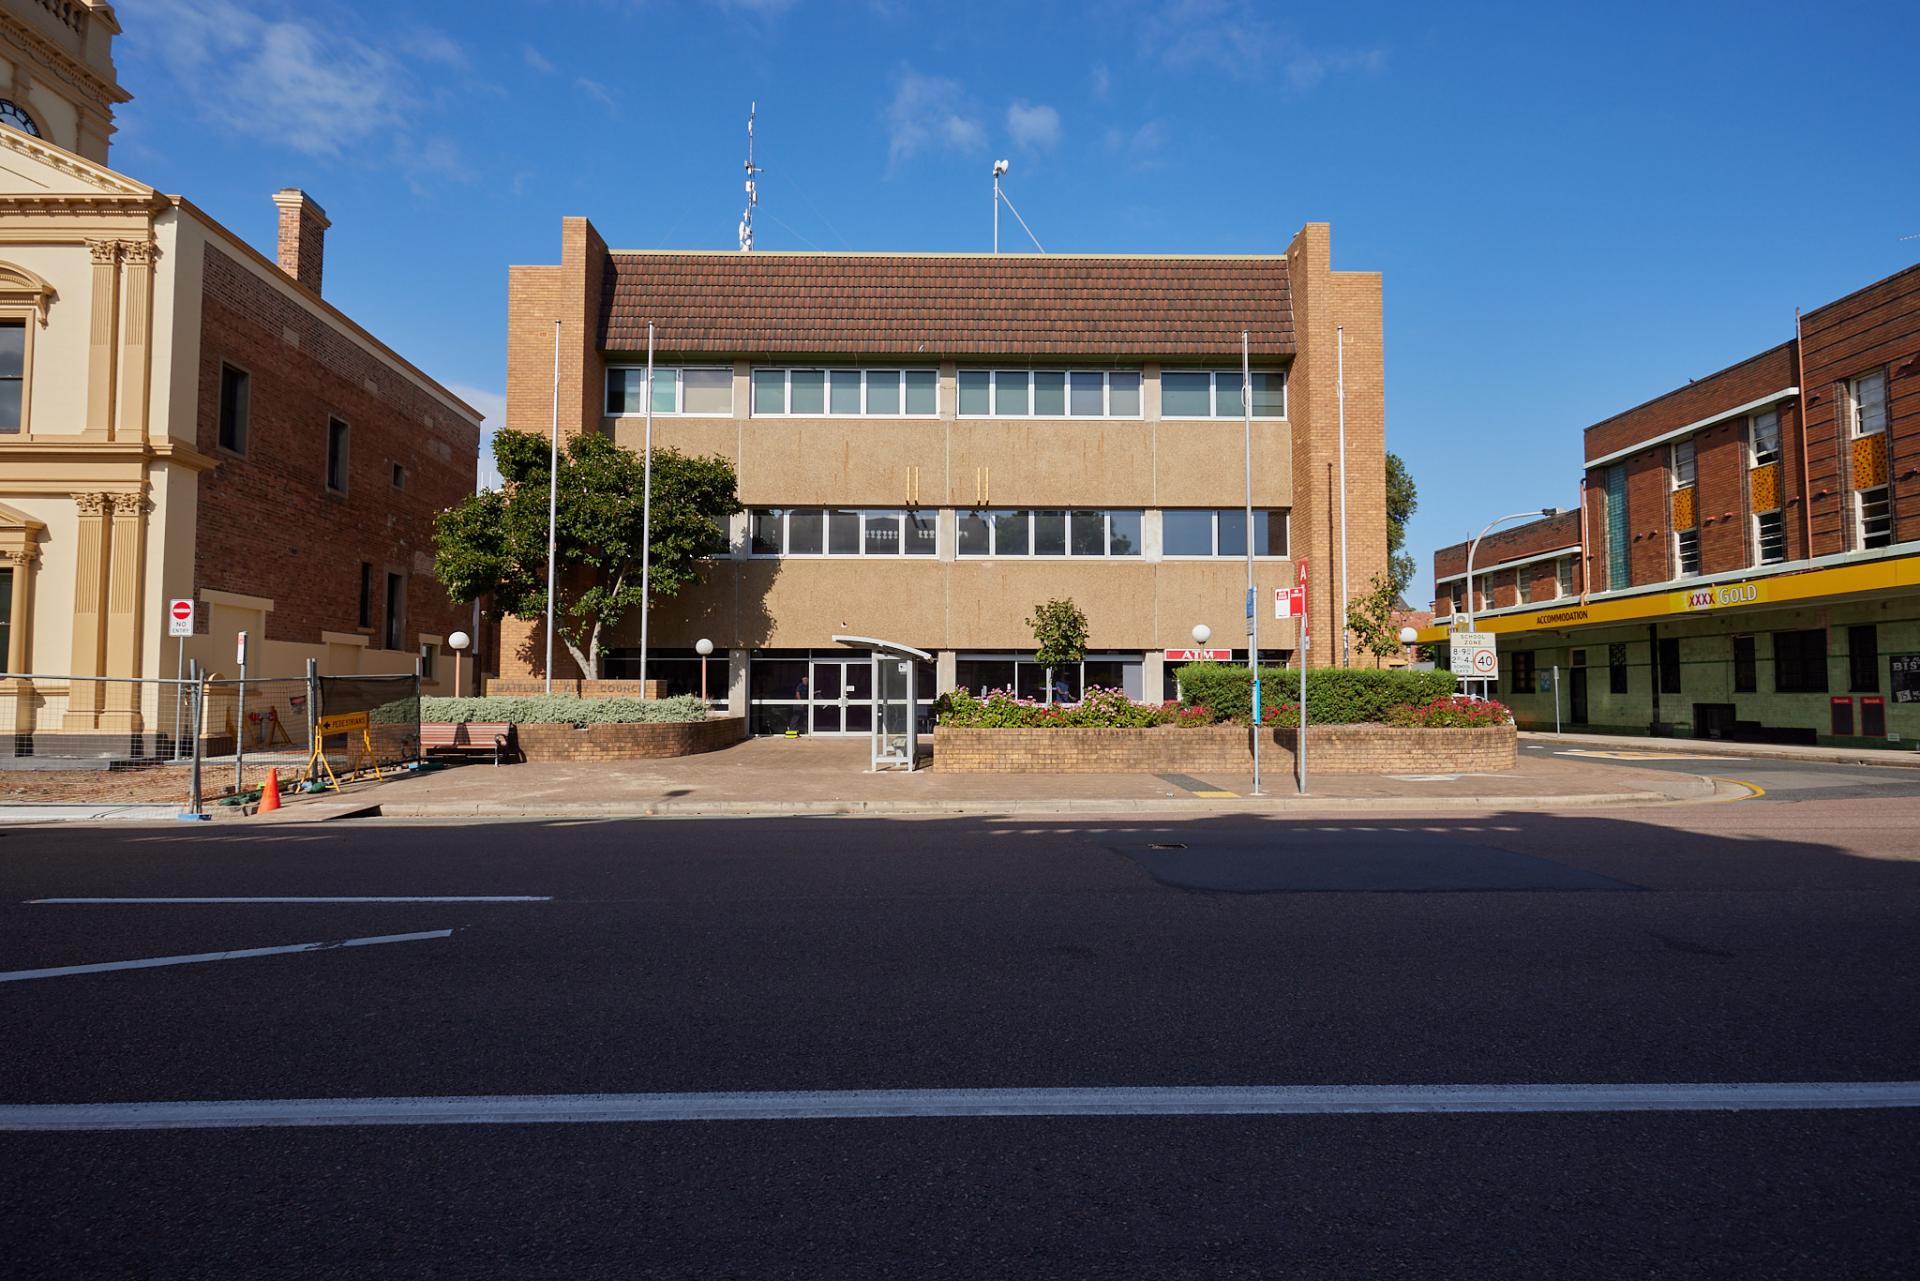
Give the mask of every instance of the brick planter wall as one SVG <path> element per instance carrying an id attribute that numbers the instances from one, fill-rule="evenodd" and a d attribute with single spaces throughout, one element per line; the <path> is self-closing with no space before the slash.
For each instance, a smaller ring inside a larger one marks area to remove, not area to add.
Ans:
<path id="1" fill-rule="evenodd" d="M 668 758 L 709 752 L 730 746 L 746 737 L 744 717 L 715 717 L 696 722 L 602 724 L 579 728 L 567 725 L 537 724 L 516 724 L 515 739 L 525 759 L 530 762 L 631 760 Z"/>
<path id="2" fill-rule="evenodd" d="M 1203 728 L 1087 729 L 988 729 L 937 727 L 934 736 L 934 768 L 951 772 L 1144 773 L 1239 774 L 1251 771 L 1251 735 L 1243 726 L 1211 726 Z M 1309 727 L 1309 771 L 1334 774 L 1486 772 L 1512 769 L 1516 762 L 1516 735 L 1512 726 L 1480 730 L 1410 729 L 1376 725 Z M 1292 770 L 1296 730 L 1268 730 L 1262 763 L 1270 771 Z"/>
<path id="3" fill-rule="evenodd" d="M 651 694 L 643 694 L 641 683 L 636 680 L 584 679 L 563 679 L 555 678 L 552 691 L 553 695 L 593 699 L 665 697 L 664 682 L 650 679 L 646 684 L 652 690 Z M 493 678 L 485 681 L 486 697 L 537 697 L 546 695 L 544 678 Z"/>

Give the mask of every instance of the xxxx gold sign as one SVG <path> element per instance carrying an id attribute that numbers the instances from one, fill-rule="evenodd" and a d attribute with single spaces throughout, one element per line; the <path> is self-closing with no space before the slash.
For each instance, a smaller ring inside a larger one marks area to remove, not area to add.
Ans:
<path id="1" fill-rule="evenodd" d="M 322 736 L 347 733 L 366 732 L 370 725 L 369 712 L 359 711 L 319 717 L 316 723 L 316 732 Z"/>
<path id="2" fill-rule="evenodd" d="M 1754 603 L 1762 599 L 1762 585 L 1754 582 L 1701 587 L 1685 593 L 1681 603 L 1683 608 L 1690 611 L 1704 610 L 1744 605 Z"/>

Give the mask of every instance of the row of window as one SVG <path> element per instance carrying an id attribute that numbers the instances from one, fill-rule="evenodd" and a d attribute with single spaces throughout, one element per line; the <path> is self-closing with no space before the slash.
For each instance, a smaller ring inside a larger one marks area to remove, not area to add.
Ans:
<path id="1" fill-rule="evenodd" d="M 751 413 L 757 417 L 935 417 L 938 413 L 938 371 L 931 369 L 757 368 L 751 372 Z M 961 369 L 957 376 L 958 415 L 970 418 L 1141 418 L 1143 378 L 1138 370 L 1007 370 Z M 651 411 L 659 415 L 732 416 L 734 375 L 727 367 L 654 366 Z M 1242 379 L 1239 371 L 1179 370 L 1161 375 L 1162 418 L 1242 418 Z M 610 415 L 638 415 L 648 411 L 645 367 L 615 366 L 606 370 L 606 412 Z M 1286 415 L 1286 377 L 1282 371 L 1255 371 L 1250 378 L 1250 413 L 1256 418 L 1283 419 Z"/>
<path id="2" fill-rule="evenodd" d="M 250 421 L 250 375 L 245 371 L 223 364 L 221 371 L 217 428 L 217 440 L 220 447 L 236 454 L 246 454 Z M 327 421 L 324 481 L 328 490 L 341 494 L 348 492 L 350 424 L 330 415 Z M 391 463 L 390 481 L 394 490 L 405 489 L 408 470 L 402 463 Z"/>
<path id="3" fill-rule="evenodd" d="M 1548 603 L 1575 595 L 1576 555 L 1566 555 L 1556 559 L 1550 586 L 1551 595 L 1538 596 L 1532 566 L 1476 572 L 1477 589 L 1475 609 L 1479 611 L 1495 607 L 1496 589 L 1504 583 L 1508 574 L 1514 575 L 1517 604 Z M 1454 611 L 1464 610 L 1465 579 L 1452 583 L 1450 594 Z"/>
<path id="4" fill-rule="evenodd" d="M 1143 511 L 1094 509 L 993 509 L 956 512 L 956 555 L 963 557 L 1131 557 L 1143 554 Z M 755 508 L 749 515 L 751 555 L 772 557 L 936 555 L 938 550 L 937 513 L 928 510 L 807 508 Z M 1247 514 L 1244 509 L 1166 509 L 1160 514 L 1164 557 L 1244 557 L 1247 553 Z M 1288 545 L 1288 511 L 1256 510 L 1253 514 L 1253 551 L 1258 556 L 1285 557 Z"/>
<path id="5" fill-rule="evenodd" d="M 1825 693 L 1829 691 L 1828 636 L 1823 628 L 1778 631 L 1771 633 L 1773 661 L 1773 690 L 1777 693 Z M 1849 692 L 1870 694 L 1880 692 L 1877 626 L 1868 624 L 1847 627 Z M 1735 693 L 1758 693 L 1756 635 L 1743 634 L 1732 636 L 1732 686 Z M 1683 694 L 1680 637 L 1661 637 L 1657 642 L 1653 664 L 1660 694 Z M 1517 694 L 1537 692 L 1537 654 L 1519 650 L 1508 656 L 1510 690 Z M 1629 692 L 1628 646 L 1623 642 L 1608 645 L 1609 693 L 1624 695 Z M 1575 650 L 1574 667 L 1582 667 L 1585 651 Z"/>

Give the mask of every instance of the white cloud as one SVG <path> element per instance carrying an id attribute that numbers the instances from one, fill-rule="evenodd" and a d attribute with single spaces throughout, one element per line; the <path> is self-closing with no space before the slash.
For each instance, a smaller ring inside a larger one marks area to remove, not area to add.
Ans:
<path id="1" fill-rule="evenodd" d="M 125 17 L 203 117 L 231 131 L 312 156 L 337 156 L 353 150 L 377 148 L 378 158 L 410 168 L 422 157 L 440 174 L 460 169 L 450 141 L 429 138 L 421 120 L 427 109 L 414 69 L 419 66 L 464 68 L 466 54 L 452 39 L 423 29 L 389 46 L 376 46 L 342 33 L 336 25 L 309 21 L 300 12 L 273 5 L 242 6 L 227 0 L 151 0 Z"/>
<path id="2" fill-rule="evenodd" d="M 1213 69 L 1241 79 L 1253 78 L 1279 66 L 1294 92 L 1309 92 L 1331 73 L 1377 73 L 1385 64 L 1384 50 L 1323 50 L 1311 48 L 1270 20 L 1252 0 L 1170 0 L 1142 24 L 1142 49 L 1174 70 Z"/>
<path id="3" fill-rule="evenodd" d="M 615 95 L 607 86 L 595 80 L 585 77 L 576 77 L 573 83 L 577 91 L 606 110 L 610 116 L 618 116 L 619 108 Z"/>
<path id="4" fill-rule="evenodd" d="M 1152 119 L 1131 130 L 1117 127 L 1107 130 L 1104 140 L 1107 150 L 1125 159 L 1134 168 L 1143 169 L 1156 167 L 1163 162 L 1162 153 L 1168 140 L 1168 127 L 1162 119 Z"/>
<path id="5" fill-rule="evenodd" d="M 797 0 L 708 0 L 714 7 L 727 11 L 739 11 L 767 18 L 778 17 L 794 6 Z"/>
<path id="6" fill-rule="evenodd" d="M 523 57 L 529 68 L 541 74 L 551 74 L 555 69 L 555 64 L 535 47 L 529 44 L 522 47 Z"/>
<path id="7" fill-rule="evenodd" d="M 504 423 L 506 405 L 504 393 L 459 383 L 449 382 L 442 384 L 457 397 L 483 413 L 484 419 L 482 424 L 478 468 L 478 489 L 497 489 L 503 483 L 494 462 L 492 445 L 494 434 Z"/>
<path id="8" fill-rule="evenodd" d="M 1051 148 L 1059 141 L 1061 126 L 1059 114 L 1055 108 L 1044 104 L 1030 105 L 1023 100 L 1016 100 L 1009 106 L 1007 114 L 1007 128 L 1015 144 L 1025 147 L 1041 149 Z"/>
<path id="9" fill-rule="evenodd" d="M 961 86 L 957 81 L 908 71 L 902 76 L 895 96 L 886 111 L 890 166 L 901 163 L 927 147 L 935 145 L 961 151 L 976 151 L 985 146 L 985 130 L 971 113 Z"/>
<path id="10" fill-rule="evenodd" d="M 1094 65 L 1091 74 L 1091 87 L 1093 95 L 1098 100 L 1105 101 L 1110 95 L 1112 80 L 1110 70 L 1103 61 Z"/>

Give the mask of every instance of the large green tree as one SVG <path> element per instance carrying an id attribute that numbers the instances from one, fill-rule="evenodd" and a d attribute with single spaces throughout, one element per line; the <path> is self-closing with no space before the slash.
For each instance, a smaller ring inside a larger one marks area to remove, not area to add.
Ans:
<path id="1" fill-rule="evenodd" d="M 1386 481 L 1387 548 L 1389 554 L 1388 577 L 1392 585 L 1392 594 L 1396 600 L 1403 594 L 1413 578 L 1416 566 L 1412 556 L 1405 551 L 1406 524 L 1417 508 L 1418 502 L 1415 484 L 1403 460 L 1395 453 L 1389 452 L 1385 455 Z"/>
<path id="2" fill-rule="evenodd" d="M 581 672 L 597 677 L 604 641 L 641 602 L 643 527 L 643 459 L 604 436 L 587 432 L 568 439 L 559 458 L 555 531 L 558 570 L 556 633 Z M 494 438 L 494 454 L 503 487 L 472 496 L 437 517 L 435 571 L 453 599 L 463 604 L 490 595 L 494 612 L 530 621 L 545 617 L 550 443 L 544 435 L 502 430 Z M 655 603 L 701 578 L 728 516 L 740 511 L 734 469 L 724 458 L 689 456 L 669 447 L 653 450 L 649 590 Z"/>

